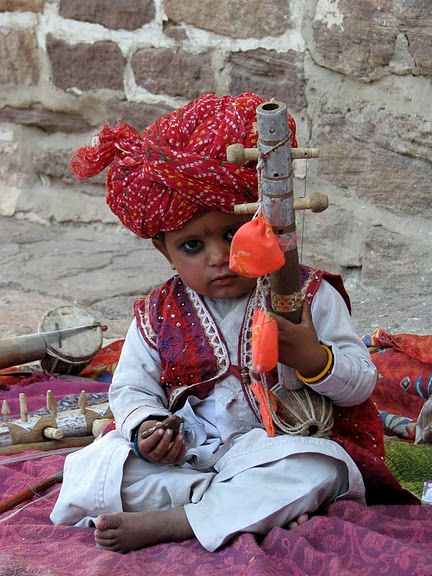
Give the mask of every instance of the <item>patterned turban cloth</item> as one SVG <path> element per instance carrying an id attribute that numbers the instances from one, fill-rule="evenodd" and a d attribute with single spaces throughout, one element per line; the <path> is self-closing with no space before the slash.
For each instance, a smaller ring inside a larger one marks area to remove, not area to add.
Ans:
<path id="1" fill-rule="evenodd" d="M 257 176 L 255 167 L 229 164 L 226 160 L 226 146 L 238 142 L 247 147 L 256 147 L 258 137 L 255 130 L 256 108 L 265 100 L 252 93 L 245 93 L 236 97 L 226 96 L 219 98 L 212 94 L 207 94 L 160 118 L 140 134 L 128 124 L 122 123 L 113 128 L 106 126 L 93 138 L 93 145 L 80 148 L 71 156 L 70 165 L 79 181 L 94 176 L 109 166 L 106 180 L 107 202 L 113 212 L 127 228 L 142 238 L 153 238 L 161 232 L 177 230 L 199 213 L 215 210 L 232 213 L 234 205 L 257 200 Z M 288 116 L 292 146 L 296 147 L 294 119 Z"/>

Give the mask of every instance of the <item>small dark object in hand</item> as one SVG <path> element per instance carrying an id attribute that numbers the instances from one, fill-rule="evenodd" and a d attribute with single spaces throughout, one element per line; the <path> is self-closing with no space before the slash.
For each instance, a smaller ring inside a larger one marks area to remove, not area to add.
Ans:
<path id="1" fill-rule="evenodd" d="M 174 415 L 169 417 L 161 422 L 157 423 L 154 427 L 148 429 L 144 432 L 141 433 L 141 438 L 143 439 L 148 437 L 152 434 L 159 429 L 167 430 L 168 429 L 172 430 L 172 439 L 173 441 L 179 432 L 183 419 Z"/>

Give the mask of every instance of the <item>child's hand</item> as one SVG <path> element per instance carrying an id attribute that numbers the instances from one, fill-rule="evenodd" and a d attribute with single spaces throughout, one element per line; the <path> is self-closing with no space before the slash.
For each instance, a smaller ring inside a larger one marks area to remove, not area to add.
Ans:
<path id="1" fill-rule="evenodd" d="M 297 325 L 280 316 L 275 315 L 278 326 L 279 352 L 279 362 L 296 369 L 305 377 L 311 378 L 317 375 L 325 368 L 328 357 L 326 350 L 320 344 L 313 323 L 310 307 L 306 300 L 303 303 L 301 323 Z"/>
<path id="2" fill-rule="evenodd" d="M 141 455 L 150 462 L 156 462 L 164 464 L 179 464 L 183 463 L 186 451 L 186 443 L 181 431 L 173 438 L 174 434 L 172 429 L 157 428 L 148 436 L 146 432 L 161 423 L 156 420 L 148 420 L 141 424 L 138 437 L 138 448 Z"/>

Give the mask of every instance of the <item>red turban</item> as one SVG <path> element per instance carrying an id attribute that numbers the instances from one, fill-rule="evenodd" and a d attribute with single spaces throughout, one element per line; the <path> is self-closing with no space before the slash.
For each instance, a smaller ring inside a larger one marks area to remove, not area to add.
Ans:
<path id="1" fill-rule="evenodd" d="M 83 146 L 73 154 L 70 163 L 72 170 L 78 179 L 82 180 L 97 174 L 110 165 L 106 181 L 108 204 L 124 225 L 137 235 L 144 238 L 151 238 L 164 231 L 178 230 L 188 221 L 200 212 L 215 210 L 232 213 L 235 204 L 257 200 L 257 176 L 255 167 L 242 166 L 226 163 L 226 148 L 229 144 L 240 143 L 247 147 L 256 147 L 257 137 L 254 125 L 256 121 L 256 108 L 265 100 L 250 92 L 236 97 L 226 96 L 219 98 L 212 94 L 205 95 L 162 117 L 145 129 L 142 135 L 127 124 L 118 124 L 113 130 L 106 125 L 95 138 L 95 146 Z M 296 146 L 294 120 L 289 116 L 292 147 Z"/>

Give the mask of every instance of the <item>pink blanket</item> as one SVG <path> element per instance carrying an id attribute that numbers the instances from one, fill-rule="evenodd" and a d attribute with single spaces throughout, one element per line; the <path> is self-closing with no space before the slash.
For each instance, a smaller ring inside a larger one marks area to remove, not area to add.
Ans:
<path id="1" fill-rule="evenodd" d="M 58 527 L 51 524 L 49 514 L 57 496 L 58 484 L 51 487 L 42 499 L 35 498 L 25 508 L 21 506 L 0 515 L 0 575 L 35 576 L 97 576 L 129 576 L 145 574 L 217 576 L 249 575 L 254 576 L 302 575 L 319 576 L 373 575 L 404 576 L 424 576 L 432 574 L 432 561 L 430 553 L 432 538 L 432 506 L 406 505 L 364 507 L 355 503 L 342 502 L 331 505 L 326 516 L 315 516 L 304 525 L 290 531 L 279 528 L 274 528 L 266 538 L 260 538 L 250 534 L 241 535 L 217 552 L 211 553 L 204 550 L 195 539 L 179 544 L 163 544 L 123 555 L 96 549 L 91 528 Z M 0 483 L 4 498 L 62 469 L 65 455 L 55 454 L 38 459 L 5 464 L 15 456 L 1 456 L 0 461 Z"/>
<path id="2" fill-rule="evenodd" d="M 163 544 L 123 555 L 97 549 L 93 542 L 93 529 L 55 526 L 48 520 L 60 486 L 56 484 L 30 502 L 0 514 L 0 576 L 129 576 L 140 575 L 213 576 L 346 576 L 350 575 L 421 576 L 432 575 L 432 559 L 430 551 L 432 540 L 432 507 L 418 505 L 364 506 L 348 502 L 340 502 L 330 506 L 326 515 L 316 516 L 303 525 L 291 531 L 276 527 L 264 538 L 249 534 L 241 535 L 215 553 L 208 553 L 195 539 L 179 544 Z M 103 359 L 98 358 L 85 375 L 94 382 L 65 382 L 54 378 L 44 381 L 40 378 L 33 384 L 27 380 L 0 377 L 1 398 L 9 400 L 14 416 L 20 410 L 16 400 L 20 391 L 25 391 L 30 411 L 44 408 L 47 389 L 52 389 L 60 402 L 69 405 L 71 395 L 78 395 L 82 387 L 96 395 L 107 391 L 111 374 L 119 353 L 120 343 L 103 351 Z M 0 456 L 1 500 L 62 470 L 65 456 L 58 450 L 52 454 L 28 452 L 9 456 Z M 32 454 L 44 455 L 37 459 L 27 459 Z M 96 377 L 104 381 L 96 383 Z"/>

